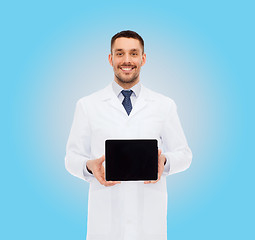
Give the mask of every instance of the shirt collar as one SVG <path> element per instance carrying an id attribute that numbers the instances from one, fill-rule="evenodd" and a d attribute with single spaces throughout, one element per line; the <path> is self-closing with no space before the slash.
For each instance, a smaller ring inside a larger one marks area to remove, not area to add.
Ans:
<path id="1" fill-rule="evenodd" d="M 112 86 L 113 90 L 117 97 L 119 96 L 120 93 L 121 95 L 121 91 L 124 90 L 117 82 L 113 81 L 112 84 Z M 141 83 L 139 82 L 131 88 L 129 89 L 124 89 L 127 90 L 132 90 L 136 97 L 136 99 L 139 95 L 141 90 Z"/>

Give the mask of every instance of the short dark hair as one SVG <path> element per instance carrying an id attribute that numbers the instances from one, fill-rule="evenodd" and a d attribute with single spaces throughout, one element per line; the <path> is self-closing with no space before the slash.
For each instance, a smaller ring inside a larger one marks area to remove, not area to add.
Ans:
<path id="1" fill-rule="evenodd" d="M 142 53 L 144 53 L 144 41 L 142 37 L 137 33 L 133 31 L 129 30 L 127 30 L 119 32 L 112 37 L 111 42 L 111 53 L 112 51 L 112 47 L 116 39 L 119 38 L 123 37 L 127 38 L 131 38 L 139 40 L 140 43 L 142 47 Z"/>

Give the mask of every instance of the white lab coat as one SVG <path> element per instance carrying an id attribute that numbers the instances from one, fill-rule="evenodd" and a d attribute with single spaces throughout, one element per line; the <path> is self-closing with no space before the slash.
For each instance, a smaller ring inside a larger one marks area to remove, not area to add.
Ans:
<path id="1" fill-rule="evenodd" d="M 127 114 L 123 106 L 113 91 L 111 83 L 105 88 L 81 99 L 77 102 L 75 114 L 70 134 L 67 145 L 65 161 L 66 169 L 75 176 L 90 182 L 88 206 L 87 240 L 167 240 L 167 199 L 166 176 L 175 173 L 185 170 L 191 165 L 192 154 L 188 146 L 178 117 L 174 101 L 169 98 L 148 89 L 141 85 L 141 91 L 129 116 Z M 160 181 L 155 184 L 144 184 L 143 181 L 124 182 L 110 187 L 106 187 L 100 184 L 93 175 L 86 170 L 86 161 L 90 159 L 95 159 L 101 157 L 105 152 L 105 139 L 143 139 L 147 138 L 158 140 L 158 147 L 164 151 L 162 153 L 167 157 L 167 163 L 163 174 Z"/>

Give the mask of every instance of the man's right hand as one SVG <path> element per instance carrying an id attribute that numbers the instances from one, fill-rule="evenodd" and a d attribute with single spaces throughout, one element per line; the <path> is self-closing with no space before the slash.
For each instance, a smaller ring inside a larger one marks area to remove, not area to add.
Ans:
<path id="1" fill-rule="evenodd" d="M 92 172 L 94 176 L 102 185 L 107 186 L 112 186 L 116 184 L 120 183 L 122 182 L 116 181 L 106 181 L 105 178 L 105 170 L 103 165 L 101 164 L 104 162 L 105 158 L 104 154 L 103 156 L 97 159 L 92 160 L 88 160 L 86 164 L 87 168 Z"/>

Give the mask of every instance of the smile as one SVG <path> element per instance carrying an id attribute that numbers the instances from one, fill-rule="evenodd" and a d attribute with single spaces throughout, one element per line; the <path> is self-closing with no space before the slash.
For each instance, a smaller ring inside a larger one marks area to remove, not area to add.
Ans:
<path id="1" fill-rule="evenodd" d="M 125 72 L 130 72 L 136 67 L 120 67 L 121 70 Z"/>

